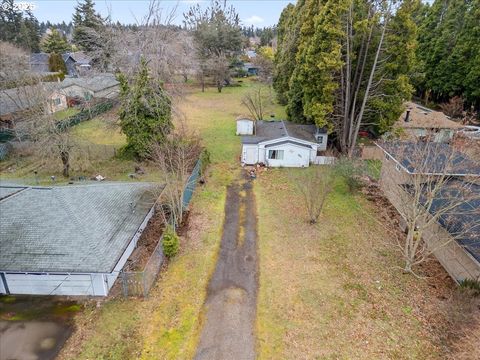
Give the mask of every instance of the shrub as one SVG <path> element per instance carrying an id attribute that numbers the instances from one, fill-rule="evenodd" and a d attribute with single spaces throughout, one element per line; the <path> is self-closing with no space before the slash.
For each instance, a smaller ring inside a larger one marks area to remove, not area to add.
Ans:
<path id="1" fill-rule="evenodd" d="M 168 259 L 170 259 L 177 255 L 179 251 L 180 244 L 178 235 L 175 233 L 174 229 L 170 226 L 168 226 L 165 230 L 162 243 L 164 256 L 165 255 Z"/>
<path id="2" fill-rule="evenodd" d="M 341 157 L 335 162 L 334 169 L 335 174 L 343 178 L 347 186 L 349 191 L 353 193 L 358 190 L 362 187 L 362 183 L 361 176 L 366 173 L 365 165 L 361 162 L 344 157 Z"/>
<path id="3" fill-rule="evenodd" d="M 200 156 L 201 164 L 200 175 L 203 176 L 204 176 L 206 170 L 210 163 L 211 163 L 210 153 L 206 148 L 201 152 Z"/>
<path id="4" fill-rule="evenodd" d="M 480 281 L 478 280 L 469 279 L 465 279 L 460 283 L 460 287 L 464 289 L 467 289 L 472 291 L 474 296 L 480 296 Z"/>

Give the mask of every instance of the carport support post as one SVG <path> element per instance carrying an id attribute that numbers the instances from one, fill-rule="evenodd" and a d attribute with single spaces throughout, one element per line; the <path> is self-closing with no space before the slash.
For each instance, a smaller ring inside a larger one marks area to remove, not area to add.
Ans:
<path id="1" fill-rule="evenodd" d="M 8 296 L 10 293 L 6 279 L 5 275 L 4 273 L 0 273 L 0 277 L 2 281 L 4 289 L 5 289 L 5 292 Z"/>

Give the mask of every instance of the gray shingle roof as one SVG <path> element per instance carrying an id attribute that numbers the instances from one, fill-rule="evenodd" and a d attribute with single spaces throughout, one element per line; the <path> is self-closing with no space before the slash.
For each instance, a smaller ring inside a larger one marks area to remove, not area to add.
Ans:
<path id="1" fill-rule="evenodd" d="M 62 55 L 64 62 L 65 60 L 66 62 L 69 57 L 73 59 L 77 64 L 82 65 L 90 65 L 92 59 L 88 56 L 82 51 L 77 51 L 79 52 L 66 53 Z"/>
<path id="2" fill-rule="evenodd" d="M 455 239 L 468 252 L 480 263 L 480 185 L 473 183 L 466 183 L 461 180 L 452 179 L 444 186 L 436 192 L 429 212 L 433 215 L 441 211 L 438 221 Z M 420 199 L 423 204 L 426 200 L 426 196 L 422 196 Z M 454 206 L 459 202 L 458 198 L 465 201 L 459 205 Z M 412 192 L 411 188 L 406 185 L 406 191 Z M 467 188 L 470 194 L 463 194 Z M 426 187 L 424 193 L 430 193 Z M 444 210 L 453 207 L 448 211 Z"/>
<path id="3" fill-rule="evenodd" d="M 94 92 L 96 92 L 113 87 L 119 85 L 119 83 L 116 79 L 114 74 L 106 73 L 104 74 L 100 74 L 92 77 L 78 78 L 66 78 L 60 85 L 63 89 L 68 87 L 72 85 L 77 85 L 81 87 L 85 88 Z"/>
<path id="4" fill-rule="evenodd" d="M 283 138 L 284 137 L 289 137 L 312 142 L 316 142 L 315 135 L 317 129 L 315 125 L 305 124 L 297 124 L 287 121 L 256 121 L 256 132 L 254 136 L 242 136 L 242 144 L 256 144 L 265 141 Z M 326 133 L 323 129 L 318 131 L 321 133 Z"/>
<path id="5" fill-rule="evenodd" d="M 93 272 L 107 273 L 111 272 L 151 208 L 153 203 L 154 185 L 145 183 L 106 183 L 104 184 L 80 185 L 57 187 L 20 187 L 12 188 L 0 186 L 2 194 L 11 194 L 0 201 L 0 271 L 36 272 Z M 13 190 L 20 191 L 12 195 Z"/>
<path id="6" fill-rule="evenodd" d="M 0 115 L 4 115 L 27 109 L 44 102 L 54 89 L 56 83 L 41 83 L 37 85 L 24 86 L 0 91 Z"/>
<path id="7" fill-rule="evenodd" d="M 40 73 L 44 73 L 49 72 L 49 56 L 51 56 L 47 53 L 34 53 L 30 55 L 30 67 L 33 72 Z"/>
<path id="8" fill-rule="evenodd" d="M 451 146 L 445 143 L 423 142 L 411 142 L 394 141 L 378 143 L 377 145 L 392 157 L 406 169 L 411 173 L 430 174 L 442 174 L 462 176 L 480 176 L 480 165 L 461 152 L 457 151 Z"/>

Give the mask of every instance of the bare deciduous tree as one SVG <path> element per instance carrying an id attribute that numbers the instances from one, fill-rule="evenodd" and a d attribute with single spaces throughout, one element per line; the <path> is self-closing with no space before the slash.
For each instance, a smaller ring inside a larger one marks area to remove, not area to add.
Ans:
<path id="1" fill-rule="evenodd" d="M 263 120 L 265 113 L 265 109 L 268 102 L 271 101 L 270 95 L 266 90 L 261 87 L 257 87 L 248 92 L 242 99 L 242 104 L 247 108 L 251 115 L 254 120 Z"/>
<path id="2" fill-rule="evenodd" d="M 327 197 L 333 188 L 333 178 L 330 168 L 314 166 L 308 169 L 302 170 L 301 175 L 290 173 L 290 179 L 301 194 L 308 218 L 308 222 L 311 224 L 316 224 L 320 216 Z"/>
<path id="3" fill-rule="evenodd" d="M 387 196 L 405 221 L 406 225 L 406 238 L 404 243 L 399 241 L 398 245 L 405 262 L 404 271 L 414 273 L 413 267 L 427 260 L 430 255 L 453 241 L 473 237 L 473 231 L 480 229 L 480 192 L 478 166 L 474 161 L 466 157 L 448 145 L 439 143 L 416 143 L 397 142 L 381 144 L 383 148 L 395 158 L 384 162 L 380 181 Z"/>
<path id="4" fill-rule="evenodd" d="M 199 137 L 191 133 L 182 126 L 177 127 L 177 131 L 169 135 L 164 143 L 154 145 L 152 151 L 152 158 L 162 175 L 162 181 L 165 185 L 159 201 L 168 207 L 170 213 L 177 225 L 182 224 L 184 211 L 184 190 L 187 184 L 192 171 L 200 155 L 202 149 Z"/>
<path id="5" fill-rule="evenodd" d="M 19 48 L 7 42 L 0 42 L 0 89 L 6 89 L 28 84 L 32 84 L 38 81 L 37 76 L 30 73 L 29 57 L 25 50 Z"/>
<path id="6" fill-rule="evenodd" d="M 443 112 L 448 116 L 455 119 L 456 118 L 461 118 L 463 113 L 464 105 L 464 101 L 462 97 L 458 96 L 454 96 L 446 103 L 440 104 L 440 107 Z"/>

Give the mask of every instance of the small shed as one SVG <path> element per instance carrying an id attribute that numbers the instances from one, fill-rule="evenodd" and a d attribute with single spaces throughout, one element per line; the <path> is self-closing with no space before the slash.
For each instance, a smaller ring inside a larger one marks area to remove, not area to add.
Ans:
<path id="1" fill-rule="evenodd" d="M 94 183 L 96 184 L 49 187 L 32 187 L 13 185 L 0 185 L 0 293 L 6 294 L 107 296 L 127 260 L 135 248 L 138 240 L 153 213 L 154 196 L 162 190 L 149 183 Z"/>
<path id="2" fill-rule="evenodd" d="M 250 119 L 246 117 L 238 117 L 236 121 L 236 135 L 253 135 L 254 133 L 254 120 Z"/>

